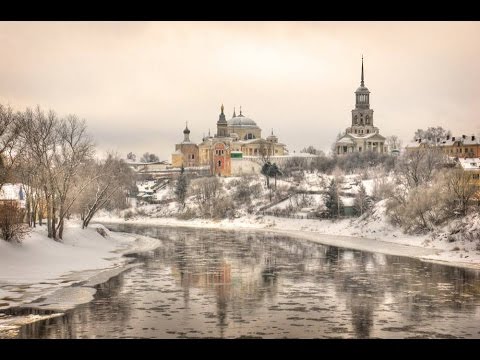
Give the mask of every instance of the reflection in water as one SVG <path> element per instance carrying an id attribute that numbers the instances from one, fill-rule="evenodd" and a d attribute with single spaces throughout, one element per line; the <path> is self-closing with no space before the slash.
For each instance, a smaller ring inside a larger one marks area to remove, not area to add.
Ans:
<path id="1" fill-rule="evenodd" d="M 137 256 L 141 266 L 132 269 L 100 286 L 93 302 L 83 305 L 61 317 L 39 322 L 23 327 L 19 336 L 23 338 L 87 338 L 92 337 L 123 338 L 141 337 L 156 338 L 183 337 L 255 337 L 278 338 L 286 337 L 317 338 L 423 337 L 434 338 L 459 337 L 480 338 L 480 275 L 476 271 L 425 263 L 412 259 L 324 246 L 279 235 L 126 225 L 114 225 L 113 230 L 133 232 L 158 238 L 162 245 L 152 253 Z"/>

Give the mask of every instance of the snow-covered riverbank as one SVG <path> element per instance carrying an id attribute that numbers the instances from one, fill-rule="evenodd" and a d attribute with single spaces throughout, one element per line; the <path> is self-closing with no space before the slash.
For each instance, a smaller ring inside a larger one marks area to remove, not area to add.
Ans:
<path id="1" fill-rule="evenodd" d="M 384 213 L 383 204 L 378 204 L 371 215 L 364 218 L 358 218 L 344 219 L 335 221 L 327 220 L 283 218 L 270 216 L 261 216 L 249 215 L 234 219 L 213 220 L 203 219 L 180 220 L 173 217 L 137 217 L 127 220 L 111 215 L 106 214 L 94 220 L 99 223 L 120 223 L 150 225 L 227 229 L 236 230 L 244 229 L 270 231 L 277 232 L 299 237 L 324 244 L 392 255 L 412 257 L 453 266 L 480 269 L 480 251 L 476 248 L 475 243 L 467 240 L 458 240 L 450 242 L 440 236 L 432 237 L 431 234 L 425 235 L 408 235 L 390 224 L 387 220 Z"/>
<path id="2" fill-rule="evenodd" d="M 63 242 L 56 242 L 46 236 L 46 227 L 36 227 L 19 245 L 0 241 L 0 309 L 15 307 L 34 307 L 44 310 L 63 311 L 82 303 L 90 301 L 95 293 L 93 286 L 106 281 L 129 267 L 129 259 L 122 255 L 133 253 L 150 251 L 159 246 L 159 240 L 137 235 L 110 232 L 101 225 L 93 225 L 89 228 L 82 230 L 79 223 L 68 221 Z M 0 338 L 13 331 L 21 324 L 31 322 L 48 315 L 31 315 L 19 317 L 11 317 L 0 314 Z M 97 229 L 103 230 L 105 236 L 100 235 Z M 72 287 L 73 283 L 82 285 Z"/>

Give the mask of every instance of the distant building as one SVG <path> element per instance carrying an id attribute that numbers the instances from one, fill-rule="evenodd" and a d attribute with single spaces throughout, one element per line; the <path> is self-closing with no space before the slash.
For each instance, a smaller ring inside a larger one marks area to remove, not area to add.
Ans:
<path id="1" fill-rule="evenodd" d="M 447 155 L 451 157 L 464 158 L 476 158 L 480 157 L 480 140 L 474 135 L 466 136 L 468 135 L 454 136 L 447 135 L 446 137 L 433 139 L 429 138 L 425 139 L 420 138 L 406 145 L 406 151 L 416 151 L 427 148 L 438 147 Z"/>
<path id="2" fill-rule="evenodd" d="M 251 119 L 243 115 L 241 109 L 238 117 L 234 109 L 232 118 L 227 121 L 224 112 L 224 107 L 222 104 L 221 111 L 217 124 L 217 131 L 215 136 L 208 135 L 203 138 L 201 144 L 196 144 L 190 141 L 190 131 L 187 125 L 183 132 L 184 134 L 184 140 L 180 143 L 175 145 L 175 151 L 172 155 L 172 167 L 198 167 L 209 166 L 211 175 L 229 176 L 235 174 L 232 170 L 232 158 L 241 161 L 244 156 L 248 156 L 260 158 L 274 156 L 282 156 L 288 154 L 286 146 L 278 141 L 272 130 L 271 134 L 265 139 L 261 137 L 261 128 Z M 233 169 L 238 168 L 235 165 Z"/>
<path id="3" fill-rule="evenodd" d="M 351 126 L 346 129 L 346 133 L 335 143 L 336 154 L 341 155 L 346 153 L 372 151 L 380 153 L 387 153 L 387 147 L 385 143 L 386 138 L 379 134 L 379 128 L 373 126 L 373 109 L 370 109 L 369 98 L 370 91 L 364 84 L 364 80 L 363 57 L 362 57 L 361 80 L 360 86 L 355 92 L 356 100 L 355 107 L 352 111 L 352 121 Z"/>
<path id="4" fill-rule="evenodd" d="M 476 187 L 476 192 L 473 198 L 473 203 L 480 205 L 480 158 L 456 158 L 461 167 L 463 171 L 470 175 L 468 177 L 468 182 Z"/>
<path id="5" fill-rule="evenodd" d="M 25 208 L 26 204 L 26 196 L 23 184 L 19 183 L 15 184 L 5 183 L 0 190 L 0 204 L 9 203 L 16 203 L 21 208 Z"/>
<path id="6" fill-rule="evenodd" d="M 147 163 L 143 162 L 132 161 L 127 159 L 126 164 L 135 172 L 137 179 L 154 179 L 175 178 L 180 175 L 180 168 L 173 165 L 166 161 L 160 161 Z M 203 176 L 209 173 L 209 168 L 205 166 L 203 167 L 191 167 L 186 169 L 186 172 L 194 176 Z"/>

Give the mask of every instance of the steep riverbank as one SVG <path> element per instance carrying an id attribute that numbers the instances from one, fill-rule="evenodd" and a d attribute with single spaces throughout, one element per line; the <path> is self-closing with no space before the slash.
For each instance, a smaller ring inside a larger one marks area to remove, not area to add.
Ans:
<path id="1" fill-rule="evenodd" d="M 68 222 L 63 242 L 57 242 L 47 237 L 45 227 L 37 227 L 19 245 L 0 241 L 0 311 L 13 308 L 35 308 L 40 309 L 39 313 L 13 317 L 0 313 L 0 337 L 9 337 L 20 325 L 47 317 L 58 316 L 64 311 L 92 300 L 96 291 L 93 286 L 104 282 L 133 266 L 125 255 L 153 250 L 160 244 L 158 240 L 138 235 L 110 232 L 101 225 L 93 225 L 87 229 L 81 229 L 78 222 Z"/>

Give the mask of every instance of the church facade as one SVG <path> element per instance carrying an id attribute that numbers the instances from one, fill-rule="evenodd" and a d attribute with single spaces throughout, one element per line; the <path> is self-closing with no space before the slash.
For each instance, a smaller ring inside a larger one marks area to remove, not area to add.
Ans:
<path id="1" fill-rule="evenodd" d="M 361 83 L 359 88 L 355 92 L 356 101 L 355 108 L 351 112 L 351 126 L 347 128 L 344 135 L 335 142 L 336 155 L 340 155 L 353 152 L 357 152 L 372 151 L 382 153 L 386 153 L 388 150 L 386 144 L 386 138 L 380 135 L 378 128 L 374 126 L 373 117 L 373 111 L 370 107 L 369 99 L 370 91 L 364 84 L 364 77 L 363 58 L 362 56 L 361 79 Z"/>
<path id="2" fill-rule="evenodd" d="M 264 139 L 261 134 L 262 130 L 253 120 L 243 115 L 241 109 L 239 115 L 237 116 L 234 108 L 232 119 L 227 120 L 224 112 L 224 107 L 222 104 L 219 118 L 216 124 L 217 130 L 214 136 L 209 135 L 204 137 L 201 143 L 197 144 L 191 142 L 189 137 L 190 131 L 187 125 L 184 131 L 184 142 L 175 145 L 175 153 L 172 154 L 172 165 L 175 167 L 182 167 L 209 166 L 211 175 L 215 175 L 228 176 L 232 175 L 232 159 L 240 159 L 244 157 L 259 157 L 282 156 L 287 154 L 286 146 L 278 141 L 272 130 L 271 134 Z"/>

